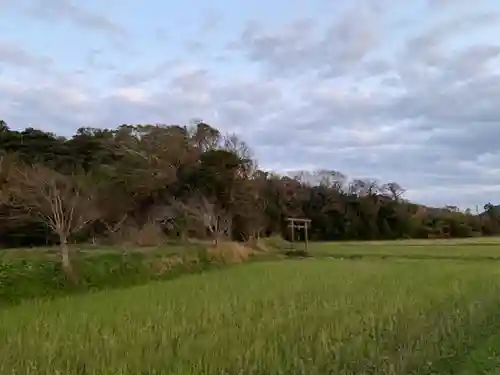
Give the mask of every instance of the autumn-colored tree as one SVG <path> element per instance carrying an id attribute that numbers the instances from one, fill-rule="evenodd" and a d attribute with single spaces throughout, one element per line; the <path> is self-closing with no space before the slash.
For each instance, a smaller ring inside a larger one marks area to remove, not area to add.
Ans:
<path id="1" fill-rule="evenodd" d="M 0 206 L 0 247 L 52 244 L 56 236 L 63 245 L 78 228 L 77 216 L 90 228 L 72 239 L 80 241 L 91 241 L 101 236 L 114 237 L 117 243 L 123 239 L 121 235 L 148 225 L 158 227 L 157 234 L 186 237 L 207 234 L 214 238 L 227 236 L 234 240 L 244 240 L 274 233 L 287 234 L 286 217 L 307 217 L 312 219 L 311 240 L 382 239 L 420 237 L 500 235 L 500 218 L 496 205 L 491 204 L 465 212 L 450 205 L 446 208 L 427 207 L 405 199 L 404 189 L 395 182 L 384 183 L 369 179 L 350 178 L 334 170 L 300 171 L 283 175 L 258 169 L 250 148 L 235 134 L 224 134 L 204 121 L 198 120 L 189 125 L 123 125 L 115 129 L 81 128 L 70 139 L 37 129 L 14 130 L 0 120 L 0 155 L 4 155 L 0 177 L 0 190 L 3 196 Z M 64 212 L 74 205 L 76 214 L 71 225 L 58 225 L 54 222 L 56 210 L 47 202 L 55 202 L 53 191 L 64 201 Z M 73 202 L 83 202 L 88 211 L 83 211 Z"/>

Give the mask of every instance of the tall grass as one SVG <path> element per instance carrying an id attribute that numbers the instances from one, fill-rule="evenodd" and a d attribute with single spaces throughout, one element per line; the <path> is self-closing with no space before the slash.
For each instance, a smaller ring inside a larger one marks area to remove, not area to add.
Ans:
<path id="1" fill-rule="evenodd" d="M 61 267 L 57 252 L 52 249 L 24 250 L 6 250 L 0 251 L 0 308 L 9 305 L 16 304 L 23 300 L 33 298 L 51 298 L 76 293 L 144 284 L 153 280 L 159 280 L 170 279 L 182 274 L 193 273 L 213 268 L 217 262 L 210 257 L 204 247 L 193 247 L 187 248 L 167 248 L 125 252 L 114 249 L 95 249 L 88 251 L 80 251 L 76 253 L 73 261 L 79 280 L 78 286 L 68 281 Z"/>
<path id="2" fill-rule="evenodd" d="M 435 241 L 433 240 L 426 240 L 371 242 L 364 242 L 312 243 L 310 246 L 310 253 L 315 256 L 320 257 L 331 257 L 348 259 L 355 258 L 424 259 L 430 259 L 476 261 L 496 261 L 500 260 L 500 241 L 491 239 L 489 243 L 485 240 L 470 243 L 466 240 L 451 240 L 448 242 L 444 240 Z"/>
<path id="3" fill-rule="evenodd" d="M 277 374 L 400 374 L 456 373 L 462 359 L 470 350 L 498 328 L 500 321 L 500 268 L 484 262 L 370 261 L 302 260 L 251 264 L 232 267 L 219 272 L 189 276 L 171 281 L 132 288 L 64 298 L 49 302 L 30 301 L 0 312 L 0 374 Z"/>

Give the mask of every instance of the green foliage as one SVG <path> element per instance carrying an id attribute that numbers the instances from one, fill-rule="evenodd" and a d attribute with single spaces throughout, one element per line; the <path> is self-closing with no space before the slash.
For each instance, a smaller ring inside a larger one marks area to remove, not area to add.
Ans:
<path id="1" fill-rule="evenodd" d="M 192 249 L 183 248 L 180 253 L 170 253 L 161 248 L 157 250 L 124 252 L 118 251 L 84 251 L 77 253 L 74 264 L 78 275 L 79 282 L 77 286 L 68 280 L 60 264 L 52 253 L 47 253 L 23 255 L 21 250 L 17 251 L 17 256 L 0 256 L 0 306 L 11 305 L 26 299 L 39 298 L 53 298 L 69 294 L 123 287 L 147 283 L 149 281 L 170 279 L 183 274 L 203 271 L 214 267 L 201 247 Z M 160 267 L 166 263 L 169 267 Z M 175 256 L 176 261 L 172 262 Z"/>
<path id="2" fill-rule="evenodd" d="M 154 283 L 129 289 L 69 297 L 48 302 L 32 301 L 0 312 L 0 373 L 49 374 L 230 374 L 377 374 L 381 375 L 420 374 L 439 374 L 484 373 L 480 362 L 466 361 L 470 352 L 475 359 L 488 357 L 487 367 L 498 367 L 499 361 L 493 356 L 476 352 L 473 348 L 484 349 L 488 341 L 494 343 L 500 329 L 499 270 L 495 263 L 444 261 L 353 261 L 319 260 L 258 263 L 232 267 L 223 271 L 180 278 L 167 283 Z"/>
<path id="3" fill-rule="evenodd" d="M 111 252 L 98 255 L 82 257 L 75 265 L 78 270 L 79 276 L 84 287 L 90 290 L 118 287 L 144 283 L 151 279 L 151 273 L 148 266 L 145 261 L 145 254 L 136 252 L 128 253 Z"/>
<path id="4" fill-rule="evenodd" d="M 70 285 L 67 281 L 59 263 L 49 259 L 28 259 L 19 258 L 6 261 L 0 262 L 0 305 L 14 303 L 26 298 L 43 297 L 52 297 L 67 293 L 68 289 Z"/>
<path id="5" fill-rule="evenodd" d="M 404 191 L 396 182 L 380 183 L 369 180 L 347 180 L 345 176 L 335 171 L 302 172 L 294 177 L 277 175 L 254 169 L 257 162 L 249 158 L 250 152 L 243 143 L 233 136 L 222 135 L 218 130 L 203 122 L 197 122 L 192 128 L 175 125 L 123 125 L 115 129 L 82 128 L 72 137 L 68 139 L 35 129 L 11 130 L 3 123 L 0 135 L 0 155 L 10 154 L 27 164 L 41 164 L 62 174 L 72 176 L 85 173 L 92 179 L 94 190 L 91 194 L 99 206 L 99 219 L 72 239 L 81 243 L 93 239 L 112 238 L 117 243 L 121 224 L 141 230 L 144 226 L 158 225 L 161 233 L 170 237 L 199 237 L 203 239 L 220 235 L 206 225 L 206 217 L 213 217 L 213 211 L 230 227 L 216 229 L 236 240 L 262 237 L 276 232 L 287 238 L 286 217 L 306 217 L 312 220 L 310 239 L 314 241 L 349 240 L 373 240 L 405 238 L 441 238 L 489 236 L 500 234 L 500 216 L 496 206 L 491 203 L 484 204 L 484 213 L 459 212 L 457 207 L 431 208 L 403 200 Z M 11 220 L 14 216 L 13 207 L 0 202 L 0 246 L 17 247 L 58 243 L 58 238 L 42 223 L 34 223 L 32 218 Z M 210 209 L 194 207 L 202 196 L 210 205 Z M 5 182 L 0 165 L 0 190 Z"/>

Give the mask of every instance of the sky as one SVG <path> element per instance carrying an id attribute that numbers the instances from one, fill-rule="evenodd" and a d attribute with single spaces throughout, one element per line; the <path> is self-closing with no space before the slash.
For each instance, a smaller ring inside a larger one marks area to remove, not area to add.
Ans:
<path id="1" fill-rule="evenodd" d="M 352 178 L 368 178 L 384 182 L 397 181 L 406 191 L 406 198 L 434 206 L 482 207 L 486 202 L 500 203 L 500 2 L 495 0 L 230 0 L 184 0 L 179 2 L 160 0 L 0 0 L 0 117 L 16 130 L 31 126 L 69 137 L 81 126 L 112 127 L 125 123 L 188 124 L 198 118 L 225 132 L 235 133 L 249 144 L 261 167 L 278 172 L 325 169 L 339 171 Z"/>

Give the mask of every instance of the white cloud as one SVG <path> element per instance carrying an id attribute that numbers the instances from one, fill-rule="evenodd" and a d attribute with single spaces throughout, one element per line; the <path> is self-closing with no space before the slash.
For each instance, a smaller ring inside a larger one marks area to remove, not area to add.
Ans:
<path id="1" fill-rule="evenodd" d="M 242 29 L 230 52 L 235 59 L 241 61 L 237 74 L 229 63 L 218 70 L 210 69 L 212 61 L 195 60 L 184 62 L 180 59 L 153 61 L 140 69 L 123 71 L 117 63 L 117 75 L 112 89 L 97 88 L 91 79 L 84 81 L 61 73 L 39 74 L 39 82 L 20 83 L 0 78 L 0 108 L 6 121 L 18 127 L 37 122 L 46 129 L 69 134 L 79 126 L 115 126 L 122 123 L 185 123 L 194 118 L 202 118 L 225 131 L 237 131 L 254 149 L 264 167 L 294 170 L 303 167 L 325 168 L 339 170 L 349 175 L 398 182 L 409 191 L 409 197 L 440 205 L 448 203 L 464 206 L 482 205 L 500 192 L 499 152 L 496 143 L 500 136 L 500 72 L 496 71 L 500 47 L 494 40 L 479 40 L 460 44 L 460 38 L 480 28 L 493 28 L 497 15 L 480 11 L 449 18 L 426 29 L 415 27 L 412 33 L 398 35 L 387 20 L 388 8 L 373 6 L 374 2 L 360 1 L 336 16 L 326 26 L 306 17 L 291 21 L 282 28 L 271 28 L 253 23 Z M 0 44 L 0 59 L 28 67 L 49 63 L 47 59 L 33 56 L 18 46 L 6 48 Z M 88 26 L 94 22 L 103 30 L 107 29 L 106 21 L 86 20 Z M 233 69 L 233 73 L 225 75 L 226 67 Z M 390 35 L 392 48 L 385 46 Z M 441 5 L 453 6 L 442 0 Z M 255 66 L 262 68 L 255 74 Z"/>
<path id="2" fill-rule="evenodd" d="M 8 64 L 10 66 L 29 68 L 38 70 L 46 68 L 50 66 L 54 61 L 49 57 L 41 56 L 37 56 L 22 48 L 17 42 L 13 41 L 0 41 L 0 63 Z"/>
<path id="3" fill-rule="evenodd" d="M 123 37 L 127 35 L 127 31 L 125 27 L 113 21 L 107 17 L 77 5 L 73 0 L 33 0 L 32 4 L 26 8 L 27 13 L 40 19 L 44 19 L 50 22 L 59 21 L 69 21 L 73 22 L 77 25 L 94 31 L 103 32 L 113 36 Z"/>
<path id="4" fill-rule="evenodd" d="M 147 103 L 149 97 L 148 92 L 142 89 L 135 87 L 122 87 L 113 91 L 110 96 L 116 98 L 121 99 L 128 102 L 140 104 L 143 103 Z"/>

